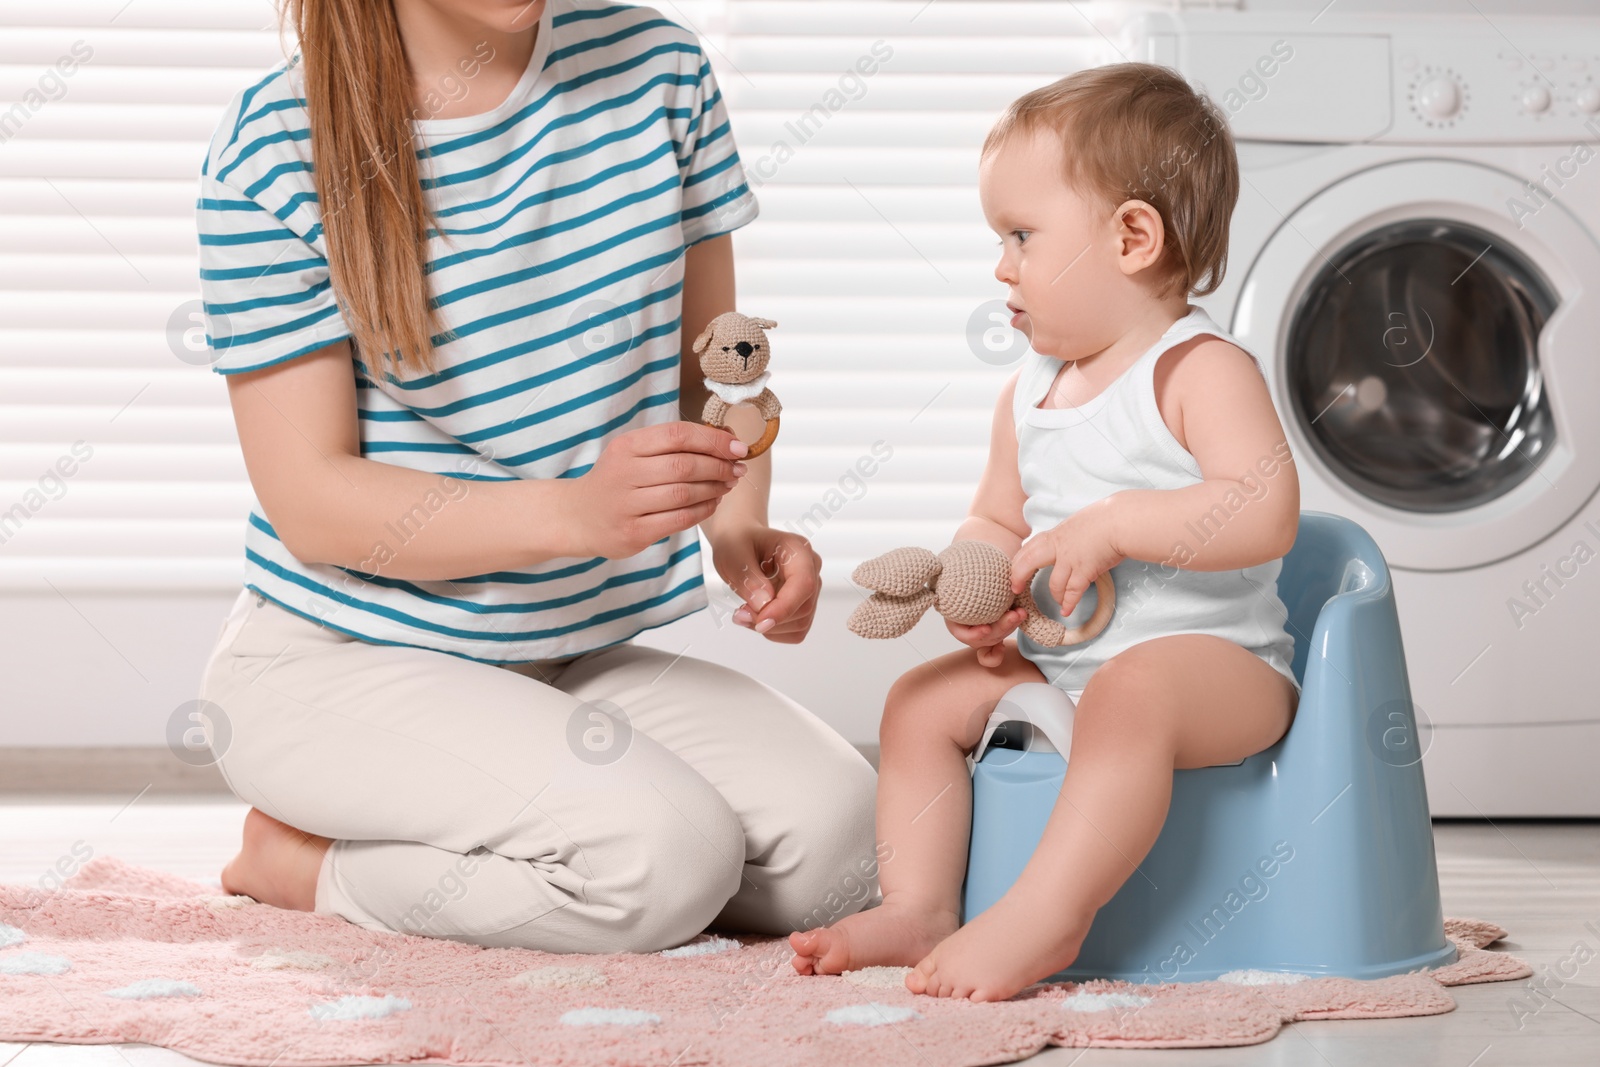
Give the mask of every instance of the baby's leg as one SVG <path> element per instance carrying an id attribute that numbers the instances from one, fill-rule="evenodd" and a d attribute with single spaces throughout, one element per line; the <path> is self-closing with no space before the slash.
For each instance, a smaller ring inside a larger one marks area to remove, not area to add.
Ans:
<path id="1" fill-rule="evenodd" d="M 1276 743 L 1289 728 L 1297 698 L 1289 681 L 1251 652 L 1215 635 L 1180 634 L 1145 641 L 1110 659 L 1091 676 L 1078 704 L 1065 780 L 1040 844 L 1015 884 L 996 904 L 938 945 L 906 978 L 912 992 L 1000 1001 L 1072 963 L 1096 911 L 1108 902 L 1148 853 L 1164 823 L 1171 796 L 1173 770 L 1234 762 Z"/>
<path id="2" fill-rule="evenodd" d="M 888 693 L 880 731 L 881 748 L 876 819 L 882 903 L 823 929 L 790 934 L 794 967 L 802 974 L 835 974 L 872 965 L 911 966 L 959 925 L 959 895 L 965 871 L 971 812 L 971 784 L 965 756 L 980 740 L 988 716 L 1002 696 L 1015 684 L 1043 681 L 1041 673 L 1007 641 L 1003 663 L 994 669 L 981 666 L 970 648 L 936 658 L 904 674 Z"/>

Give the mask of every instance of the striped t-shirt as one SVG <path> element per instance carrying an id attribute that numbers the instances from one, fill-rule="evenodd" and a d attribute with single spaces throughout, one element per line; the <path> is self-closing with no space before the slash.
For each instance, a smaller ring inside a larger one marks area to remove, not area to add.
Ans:
<path id="1" fill-rule="evenodd" d="M 744 225 L 757 215 L 713 74 L 696 35 L 649 8 L 589 0 L 548 0 L 530 63 L 506 101 L 482 115 L 416 121 L 423 188 L 438 221 L 428 245 L 430 287 L 452 339 L 439 342 L 434 374 L 408 366 L 398 378 L 354 352 L 361 456 L 448 477 L 450 490 L 469 493 L 472 481 L 579 477 L 591 467 L 609 438 L 633 428 L 679 419 L 680 312 L 686 247 Z M 533 567 L 435 580 L 404 580 L 384 575 L 382 564 L 456 495 L 433 490 L 388 523 L 360 568 L 301 562 L 289 553 L 256 502 L 245 525 L 245 585 L 291 611 L 372 642 L 425 647 L 495 664 L 558 657 L 613 644 L 707 605 L 697 530 L 674 533 L 628 559 L 558 558 Z M 214 371 L 228 375 L 275 365 L 351 336 L 330 284 L 298 54 L 234 97 L 217 129 L 201 171 L 198 216 L 202 294 Z"/>

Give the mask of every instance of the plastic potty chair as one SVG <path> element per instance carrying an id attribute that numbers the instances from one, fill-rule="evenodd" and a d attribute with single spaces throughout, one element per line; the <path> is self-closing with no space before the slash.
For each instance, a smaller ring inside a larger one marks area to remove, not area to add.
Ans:
<path id="1" fill-rule="evenodd" d="M 1278 585 L 1295 643 L 1293 670 L 1303 689 L 1296 717 L 1283 740 L 1235 764 L 1175 771 L 1170 812 L 1153 848 L 1112 899 L 1098 911 L 1076 961 L 1051 980 L 1198 981 L 1243 969 L 1371 979 L 1451 963 L 1457 952 L 1445 936 L 1421 757 L 1390 574 L 1376 543 L 1358 523 L 1331 514 L 1303 511 L 1296 541 L 1283 563 Z M 1052 684 L 1028 683 L 1012 688 L 994 712 L 973 766 L 973 817 L 968 869 L 962 896 L 963 923 L 998 901 L 1019 875 L 1040 839 L 1059 792 L 1070 753 L 1072 701 Z"/>

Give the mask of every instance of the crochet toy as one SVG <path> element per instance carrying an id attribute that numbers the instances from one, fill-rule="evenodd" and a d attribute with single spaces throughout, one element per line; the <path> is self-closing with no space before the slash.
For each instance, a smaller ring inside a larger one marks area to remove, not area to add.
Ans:
<path id="1" fill-rule="evenodd" d="M 1013 595 L 1011 561 L 1001 549 L 983 540 L 958 540 L 938 554 L 919 547 L 902 547 L 860 564 L 852 574 L 852 581 L 874 591 L 852 614 L 848 621 L 850 631 L 867 638 L 893 638 L 908 632 L 930 606 L 950 622 L 967 625 L 993 623 L 1015 606 L 1025 609 L 1028 617 L 1019 629 L 1039 645 L 1056 646 L 1080 643 L 1098 635 L 1110 621 L 1115 605 L 1114 583 L 1109 573 L 1101 573 L 1094 582 L 1098 600 L 1089 620 L 1070 630 L 1041 611 L 1028 590 Z"/>
<path id="2" fill-rule="evenodd" d="M 763 330 L 775 328 L 777 324 L 769 319 L 749 317 L 736 312 L 727 312 L 714 317 L 691 347 L 700 356 L 700 365 L 705 374 L 704 383 L 710 393 L 702 414 L 702 422 L 712 427 L 725 428 L 725 415 L 732 406 L 747 404 L 755 407 L 766 421 L 763 435 L 750 445 L 745 459 L 755 458 L 767 450 L 777 437 L 781 404 L 767 385 L 771 373 L 766 370 L 770 357 L 770 345 Z"/>

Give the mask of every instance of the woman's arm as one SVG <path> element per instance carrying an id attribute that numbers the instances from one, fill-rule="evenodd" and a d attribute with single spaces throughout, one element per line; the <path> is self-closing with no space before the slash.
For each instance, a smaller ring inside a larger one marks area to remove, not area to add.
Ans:
<path id="1" fill-rule="evenodd" d="M 569 521 L 573 480 L 468 481 L 414 470 L 360 457 L 355 387 L 348 340 L 284 363 L 227 377 L 231 405 L 250 481 L 269 522 L 290 552 L 304 562 L 333 564 L 398 578 L 425 580 L 457 577 L 526 566 L 575 552 Z M 394 544 L 393 528 L 404 524 L 412 535 L 402 546 Z M 388 545 L 394 555 L 373 559 L 378 545 Z"/>
<path id="2" fill-rule="evenodd" d="M 438 580 L 528 567 L 556 557 L 629 557 L 669 533 L 692 527 L 712 513 L 734 479 L 730 434 L 677 422 L 642 427 L 611 439 L 591 470 L 578 479 L 469 480 L 422 472 L 361 457 L 354 380 L 348 342 L 342 341 L 283 364 L 228 376 L 230 399 L 249 477 L 266 517 L 291 553 L 305 562 L 332 564 L 403 579 Z M 394 544 L 396 527 L 408 531 L 404 544 Z"/>
<path id="3" fill-rule="evenodd" d="M 747 470 L 737 486 L 725 496 L 714 514 L 700 524 L 711 546 L 714 569 L 745 602 L 733 615 L 735 623 L 753 628 L 775 642 L 796 643 L 803 640 L 812 623 L 820 586 L 820 558 L 803 535 L 770 527 L 767 510 L 773 469 L 770 451 L 747 462 Z M 687 252 L 682 307 L 680 402 L 682 418 L 698 423 L 708 394 L 692 344 L 714 316 L 736 308 L 735 276 L 731 234 L 693 244 Z M 742 439 L 755 439 L 764 424 L 759 414 L 746 404 L 732 408 L 725 417 L 730 429 Z"/>

